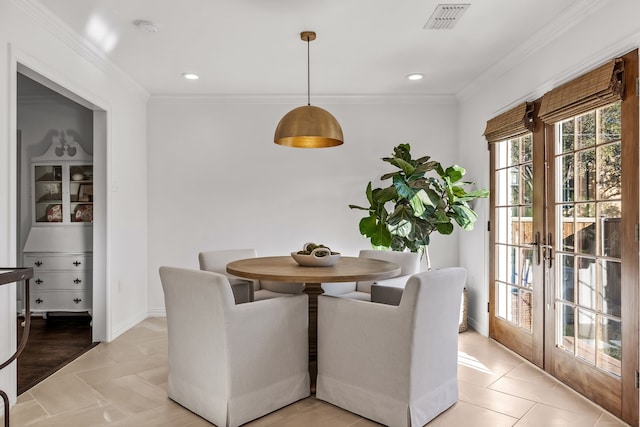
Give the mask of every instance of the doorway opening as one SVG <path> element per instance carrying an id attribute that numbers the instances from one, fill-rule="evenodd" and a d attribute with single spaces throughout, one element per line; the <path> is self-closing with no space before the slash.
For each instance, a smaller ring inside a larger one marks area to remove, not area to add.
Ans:
<path id="1" fill-rule="evenodd" d="M 106 338 L 106 201 L 104 197 L 106 184 L 106 112 L 18 62 L 16 81 L 16 123 L 17 127 L 16 166 L 16 258 L 19 265 L 34 268 L 34 277 L 31 281 L 30 312 L 25 313 L 22 291 L 17 292 L 18 342 L 21 338 L 24 316 L 31 316 L 31 333 L 26 348 L 18 360 L 18 394 L 23 392 Z"/>

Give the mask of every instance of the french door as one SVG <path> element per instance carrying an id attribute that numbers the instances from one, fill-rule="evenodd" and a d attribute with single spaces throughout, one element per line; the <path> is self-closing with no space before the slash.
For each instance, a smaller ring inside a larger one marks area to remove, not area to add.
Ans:
<path id="1" fill-rule="evenodd" d="M 543 310 L 544 272 L 541 245 L 544 230 L 542 193 L 538 190 L 544 183 L 543 174 L 538 172 L 544 160 L 542 151 L 534 144 L 534 135 L 544 135 L 538 122 L 537 131 L 512 139 L 492 144 L 491 168 L 493 172 L 490 194 L 492 208 L 491 223 L 491 260 L 490 273 L 492 278 L 490 285 L 490 336 L 539 366 L 543 367 Z"/>
<path id="2" fill-rule="evenodd" d="M 632 425 L 638 424 L 638 392 L 637 388 L 639 287 L 638 270 L 638 98 L 634 91 L 638 68 L 637 53 L 625 56 L 625 73 L 629 90 L 623 100 L 550 124 L 536 120 L 533 132 L 511 139 L 492 144 L 491 251 L 490 335 L 590 399 Z"/>

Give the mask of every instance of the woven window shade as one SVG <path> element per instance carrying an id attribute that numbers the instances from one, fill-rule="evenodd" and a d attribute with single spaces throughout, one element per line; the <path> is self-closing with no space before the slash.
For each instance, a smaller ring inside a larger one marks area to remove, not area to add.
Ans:
<path id="1" fill-rule="evenodd" d="M 547 123 L 554 123 L 606 105 L 622 99 L 624 95 L 624 62 L 620 57 L 601 66 L 586 74 L 560 86 L 548 92 L 543 96 L 539 115 L 541 119 Z"/>
<path id="2" fill-rule="evenodd" d="M 517 137 L 533 131 L 534 124 L 533 119 L 534 103 L 525 102 L 487 121 L 487 123 L 484 135 L 489 143 L 493 143 Z"/>

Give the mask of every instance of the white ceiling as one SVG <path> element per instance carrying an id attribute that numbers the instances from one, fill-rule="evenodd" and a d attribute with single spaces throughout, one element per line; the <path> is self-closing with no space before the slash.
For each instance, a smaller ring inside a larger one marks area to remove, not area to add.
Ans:
<path id="1" fill-rule="evenodd" d="M 317 31 L 318 38 L 310 44 L 311 64 L 311 101 L 314 96 L 361 95 L 454 95 L 473 84 L 474 80 L 493 69 L 532 40 L 546 40 L 558 34 L 559 26 L 566 26 L 572 16 L 580 16 L 594 5 L 594 0 L 465 0 L 457 2 L 472 4 L 454 28 L 449 30 L 424 30 L 424 26 L 437 4 L 456 2 L 429 0 L 320 0 L 316 2 L 293 0 L 37 0 L 81 36 L 86 37 L 115 64 L 153 95 L 307 95 L 307 47 L 298 34 L 305 30 Z M 152 21 L 159 30 L 155 33 L 142 32 L 132 24 L 137 18 Z M 411 72 L 422 72 L 426 78 L 415 83 L 404 78 Z M 198 81 L 187 81 L 180 76 L 184 72 L 198 73 Z"/>

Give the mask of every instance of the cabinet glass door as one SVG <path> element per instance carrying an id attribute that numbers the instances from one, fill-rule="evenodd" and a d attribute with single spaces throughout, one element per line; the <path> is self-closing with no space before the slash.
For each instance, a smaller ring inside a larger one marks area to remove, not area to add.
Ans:
<path id="1" fill-rule="evenodd" d="M 58 222 L 62 222 L 63 218 L 63 190 L 62 169 L 62 165 L 45 165 L 41 166 L 35 166 L 34 170 L 35 178 L 34 201 L 35 199 L 35 222 L 39 223 Z"/>
<path id="2" fill-rule="evenodd" d="M 69 186 L 70 206 L 69 213 L 71 222 L 93 222 L 93 169 L 92 165 L 71 165 L 69 169 L 70 177 Z"/>

